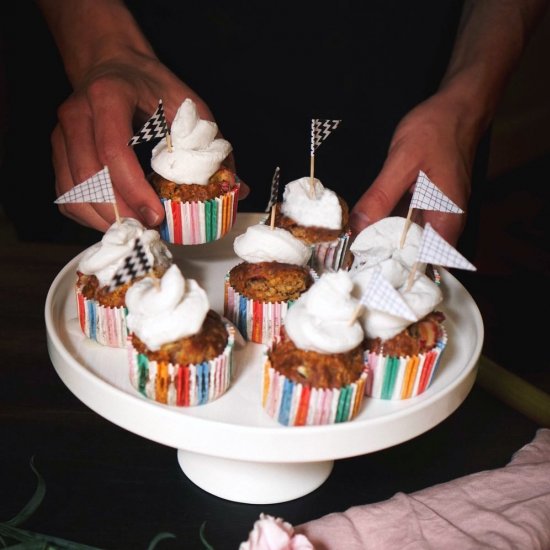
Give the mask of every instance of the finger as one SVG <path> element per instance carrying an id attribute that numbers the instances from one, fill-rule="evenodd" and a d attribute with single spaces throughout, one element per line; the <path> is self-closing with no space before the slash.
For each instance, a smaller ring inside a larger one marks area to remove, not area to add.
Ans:
<path id="1" fill-rule="evenodd" d="M 95 141 L 99 160 L 109 168 L 117 199 L 117 204 L 121 215 L 135 217 L 147 226 L 153 227 L 160 224 L 164 216 L 164 209 L 155 191 L 146 179 L 135 153 L 128 143 L 133 134 L 132 121 L 135 105 L 127 89 L 109 75 L 95 81 L 88 89 L 88 97 L 93 117 Z"/>
<path id="2" fill-rule="evenodd" d="M 73 185 L 78 185 L 102 169 L 104 165 L 100 162 L 95 145 L 94 128 L 94 122 L 90 108 L 84 96 L 80 95 L 73 95 L 59 108 L 59 123 L 61 128 L 72 181 Z M 95 210 L 100 217 L 106 221 L 109 225 L 114 222 L 115 216 L 113 206 L 106 203 L 90 203 L 91 208 Z"/>
<path id="3" fill-rule="evenodd" d="M 393 156 L 389 156 L 380 173 L 367 190 L 360 198 L 352 209 L 350 217 L 350 226 L 353 234 L 357 234 L 367 226 L 391 214 L 407 196 L 408 192 L 415 181 L 419 169 L 413 165 L 399 162 Z"/>
<path id="4" fill-rule="evenodd" d="M 52 161 L 56 179 L 55 185 L 57 197 L 64 194 L 74 187 L 73 180 L 69 167 L 63 134 L 60 126 L 56 126 L 52 135 Z M 105 219 L 94 209 L 92 204 L 86 203 L 69 203 L 58 205 L 60 212 L 67 217 L 81 224 L 104 232 L 109 226 L 109 222 Z"/>

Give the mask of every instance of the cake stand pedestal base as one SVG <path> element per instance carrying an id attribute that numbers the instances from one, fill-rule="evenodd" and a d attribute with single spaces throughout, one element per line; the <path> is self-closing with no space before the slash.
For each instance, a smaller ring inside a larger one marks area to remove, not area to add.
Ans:
<path id="1" fill-rule="evenodd" d="M 250 462 L 209 456 L 179 449 L 177 455 L 179 464 L 185 474 L 191 481 L 204 490 L 218 497 L 237 502 L 251 504 L 270 504 L 284 502 L 298 498 L 310 493 L 324 483 L 329 476 L 334 465 L 334 461 L 288 463 Z"/>

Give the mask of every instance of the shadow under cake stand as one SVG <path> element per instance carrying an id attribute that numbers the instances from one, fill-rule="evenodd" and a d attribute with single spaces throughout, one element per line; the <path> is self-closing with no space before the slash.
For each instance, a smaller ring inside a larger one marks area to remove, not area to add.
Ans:
<path id="1" fill-rule="evenodd" d="M 151 401 L 139 394 L 129 383 L 127 351 L 103 346 L 84 338 L 77 321 L 74 286 L 79 254 L 61 270 L 50 286 L 45 307 L 48 351 L 56 371 L 68 389 L 88 407 L 116 425 L 153 441 L 175 448 L 180 467 L 191 481 L 209 493 L 232 501 L 254 504 L 268 504 L 288 501 L 306 495 L 320 486 L 330 476 L 335 460 L 374 452 L 409 440 L 432 428 L 453 413 L 465 399 L 474 384 L 483 341 L 483 322 L 474 300 L 453 275 L 440 268 L 449 343 L 431 385 L 421 396 L 399 401 L 366 398 L 357 417 L 349 422 L 323 426 L 285 427 L 270 418 L 260 405 L 261 364 L 264 347 L 260 344 L 242 343 L 235 348 L 235 379 L 228 391 L 214 402 L 194 407 L 172 407 Z M 223 314 L 223 280 L 228 270 L 240 261 L 233 253 L 233 239 L 249 225 L 260 221 L 262 214 L 240 212 L 233 230 L 221 240 L 202 245 L 186 246 L 170 245 L 175 260 L 186 277 L 197 279 L 207 292 L 213 309 Z"/>

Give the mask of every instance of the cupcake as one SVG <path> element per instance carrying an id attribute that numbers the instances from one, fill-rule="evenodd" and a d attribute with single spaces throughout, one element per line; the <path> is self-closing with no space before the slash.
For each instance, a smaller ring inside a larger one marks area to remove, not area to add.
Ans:
<path id="1" fill-rule="evenodd" d="M 351 232 L 348 224 L 349 216 L 348 206 L 344 200 L 331 190 L 325 187 L 318 179 L 314 178 L 313 194 L 311 184 L 311 178 L 305 177 L 288 183 L 285 187 L 282 202 L 276 204 L 275 225 L 289 231 L 312 249 L 310 265 L 319 274 L 326 270 L 335 271 L 342 267 Z"/>
<path id="2" fill-rule="evenodd" d="M 276 341 L 266 352 L 262 390 L 262 406 L 270 416 L 283 425 L 292 426 L 330 424 L 348 421 L 354 418 L 360 410 L 363 399 L 367 374 L 365 369 L 363 344 L 364 334 L 361 325 L 354 317 L 358 303 L 351 294 L 353 284 L 348 272 L 325 272 L 312 287 L 300 297 L 286 315 L 280 341 Z"/>
<path id="3" fill-rule="evenodd" d="M 194 279 L 185 279 L 175 264 L 168 269 L 160 280 L 149 277 L 144 278 L 133 285 L 127 292 L 128 322 L 130 333 L 128 344 L 130 367 L 130 379 L 133 387 L 146 398 L 171 406 L 186 406 L 203 405 L 216 399 L 226 392 L 232 381 L 233 361 L 234 329 L 210 308 L 208 296 Z"/>
<path id="4" fill-rule="evenodd" d="M 447 343 L 447 335 L 444 326 L 445 315 L 436 309 L 443 299 L 440 287 L 426 275 L 418 272 L 410 285 L 400 266 L 395 263 L 396 270 L 385 279 L 392 284 L 417 320 L 413 322 L 406 318 L 371 308 L 365 308 L 359 318 L 365 333 L 365 358 L 369 373 L 366 394 L 371 397 L 392 400 L 406 399 L 423 393 L 430 385 L 438 368 L 442 353 Z M 358 298 L 366 291 L 370 278 L 374 276 L 375 269 L 369 268 L 351 273 L 354 284 L 354 295 Z M 390 263 L 386 263 L 384 269 L 388 272 Z"/>
<path id="5" fill-rule="evenodd" d="M 99 242 L 92 246 L 84 253 L 77 266 L 77 278 L 75 288 L 79 322 L 83 333 L 89 338 L 103 345 L 114 347 L 125 347 L 128 334 L 126 319 L 125 296 L 128 289 L 138 278 L 150 274 L 159 278 L 172 263 L 172 255 L 165 243 L 161 240 L 158 231 L 145 228 L 138 220 L 131 218 L 121 218 L 120 223 L 116 222 L 108 229 Z M 121 284 L 116 284 L 115 276 L 135 251 L 136 246 L 140 247 L 139 253 L 143 261 L 133 277 L 129 277 Z"/>
<path id="6" fill-rule="evenodd" d="M 226 274 L 224 289 L 224 315 L 235 324 L 245 339 L 257 343 L 270 344 L 273 339 L 279 337 L 282 323 L 288 310 L 297 298 L 313 284 L 315 274 L 307 265 L 312 250 L 286 230 L 279 228 L 274 228 L 261 224 L 256 224 L 247 228 L 246 232 L 234 239 L 234 251 L 242 261 L 236 265 Z"/>
<path id="7" fill-rule="evenodd" d="M 171 145 L 165 137 L 153 148 L 151 162 L 152 172 L 148 178 L 162 201 L 165 211 L 165 218 L 160 227 L 161 237 L 168 242 L 178 244 L 199 244 L 216 240 L 224 236 L 232 228 L 237 212 L 238 196 L 240 184 L 235 174 L 222 164 L 233 148 L 228 141 L 216 137 L 218 130 L 216 123 L 199 118 L 195 103 L 190 99 L 186 99 L 179 108 L 171 127 L 170 137 Z"/>

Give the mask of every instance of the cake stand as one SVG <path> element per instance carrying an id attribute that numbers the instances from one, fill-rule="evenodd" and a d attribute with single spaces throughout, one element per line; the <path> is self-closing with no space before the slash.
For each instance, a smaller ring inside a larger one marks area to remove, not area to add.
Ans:
<path id="1" fill-rule="evenodd" d="M 465 399 L 474 383 L 483 340 L 482 318 L 473 299 L 452 274 L 441 268 L 441 281 L 449 342 L 431 386 L 420 396 L 400 401 L 390 401 L 366 398 L 358 416 L 350 422 L 323 426 L 286 427 L 270 418 L 260 405 L 260 383 L 263 345 L 239 341 L 235 348 L 236 377 L 228 391 L 213 403 L 194 407 L 173 407 L 153 402 L 140 395 L 130 384 L 126 350 L 102 346 L 85 338 L 77 321 L 74 291 L 75 273 L 81 254 L 66 264 L 51 284 L 45 304 L 45 317 L 49 355 L 58 375 L 71 392 L 87 406 L 116 425 L 151 440 L 177 449 L 177 460 L 186 476 L 205 491 L 222 498 L 242 503 L 267 504 L 287 501 L 306 495 L 321 485 L 330 475 L 335 460 L 374 452 L 403 442 L 422 434 L 448 417 Z M 212 308 L 223 314 L 223 280 L 228 270 L 239 261 L 233 251 L 233 239 L 249 225 L 260 221 L 262 214 L 239 213 L 232 231 L 221 240 L 202 245 L 171 246 L 175 261 L 187 278 L 196 278 L 208 293 Z"/>

